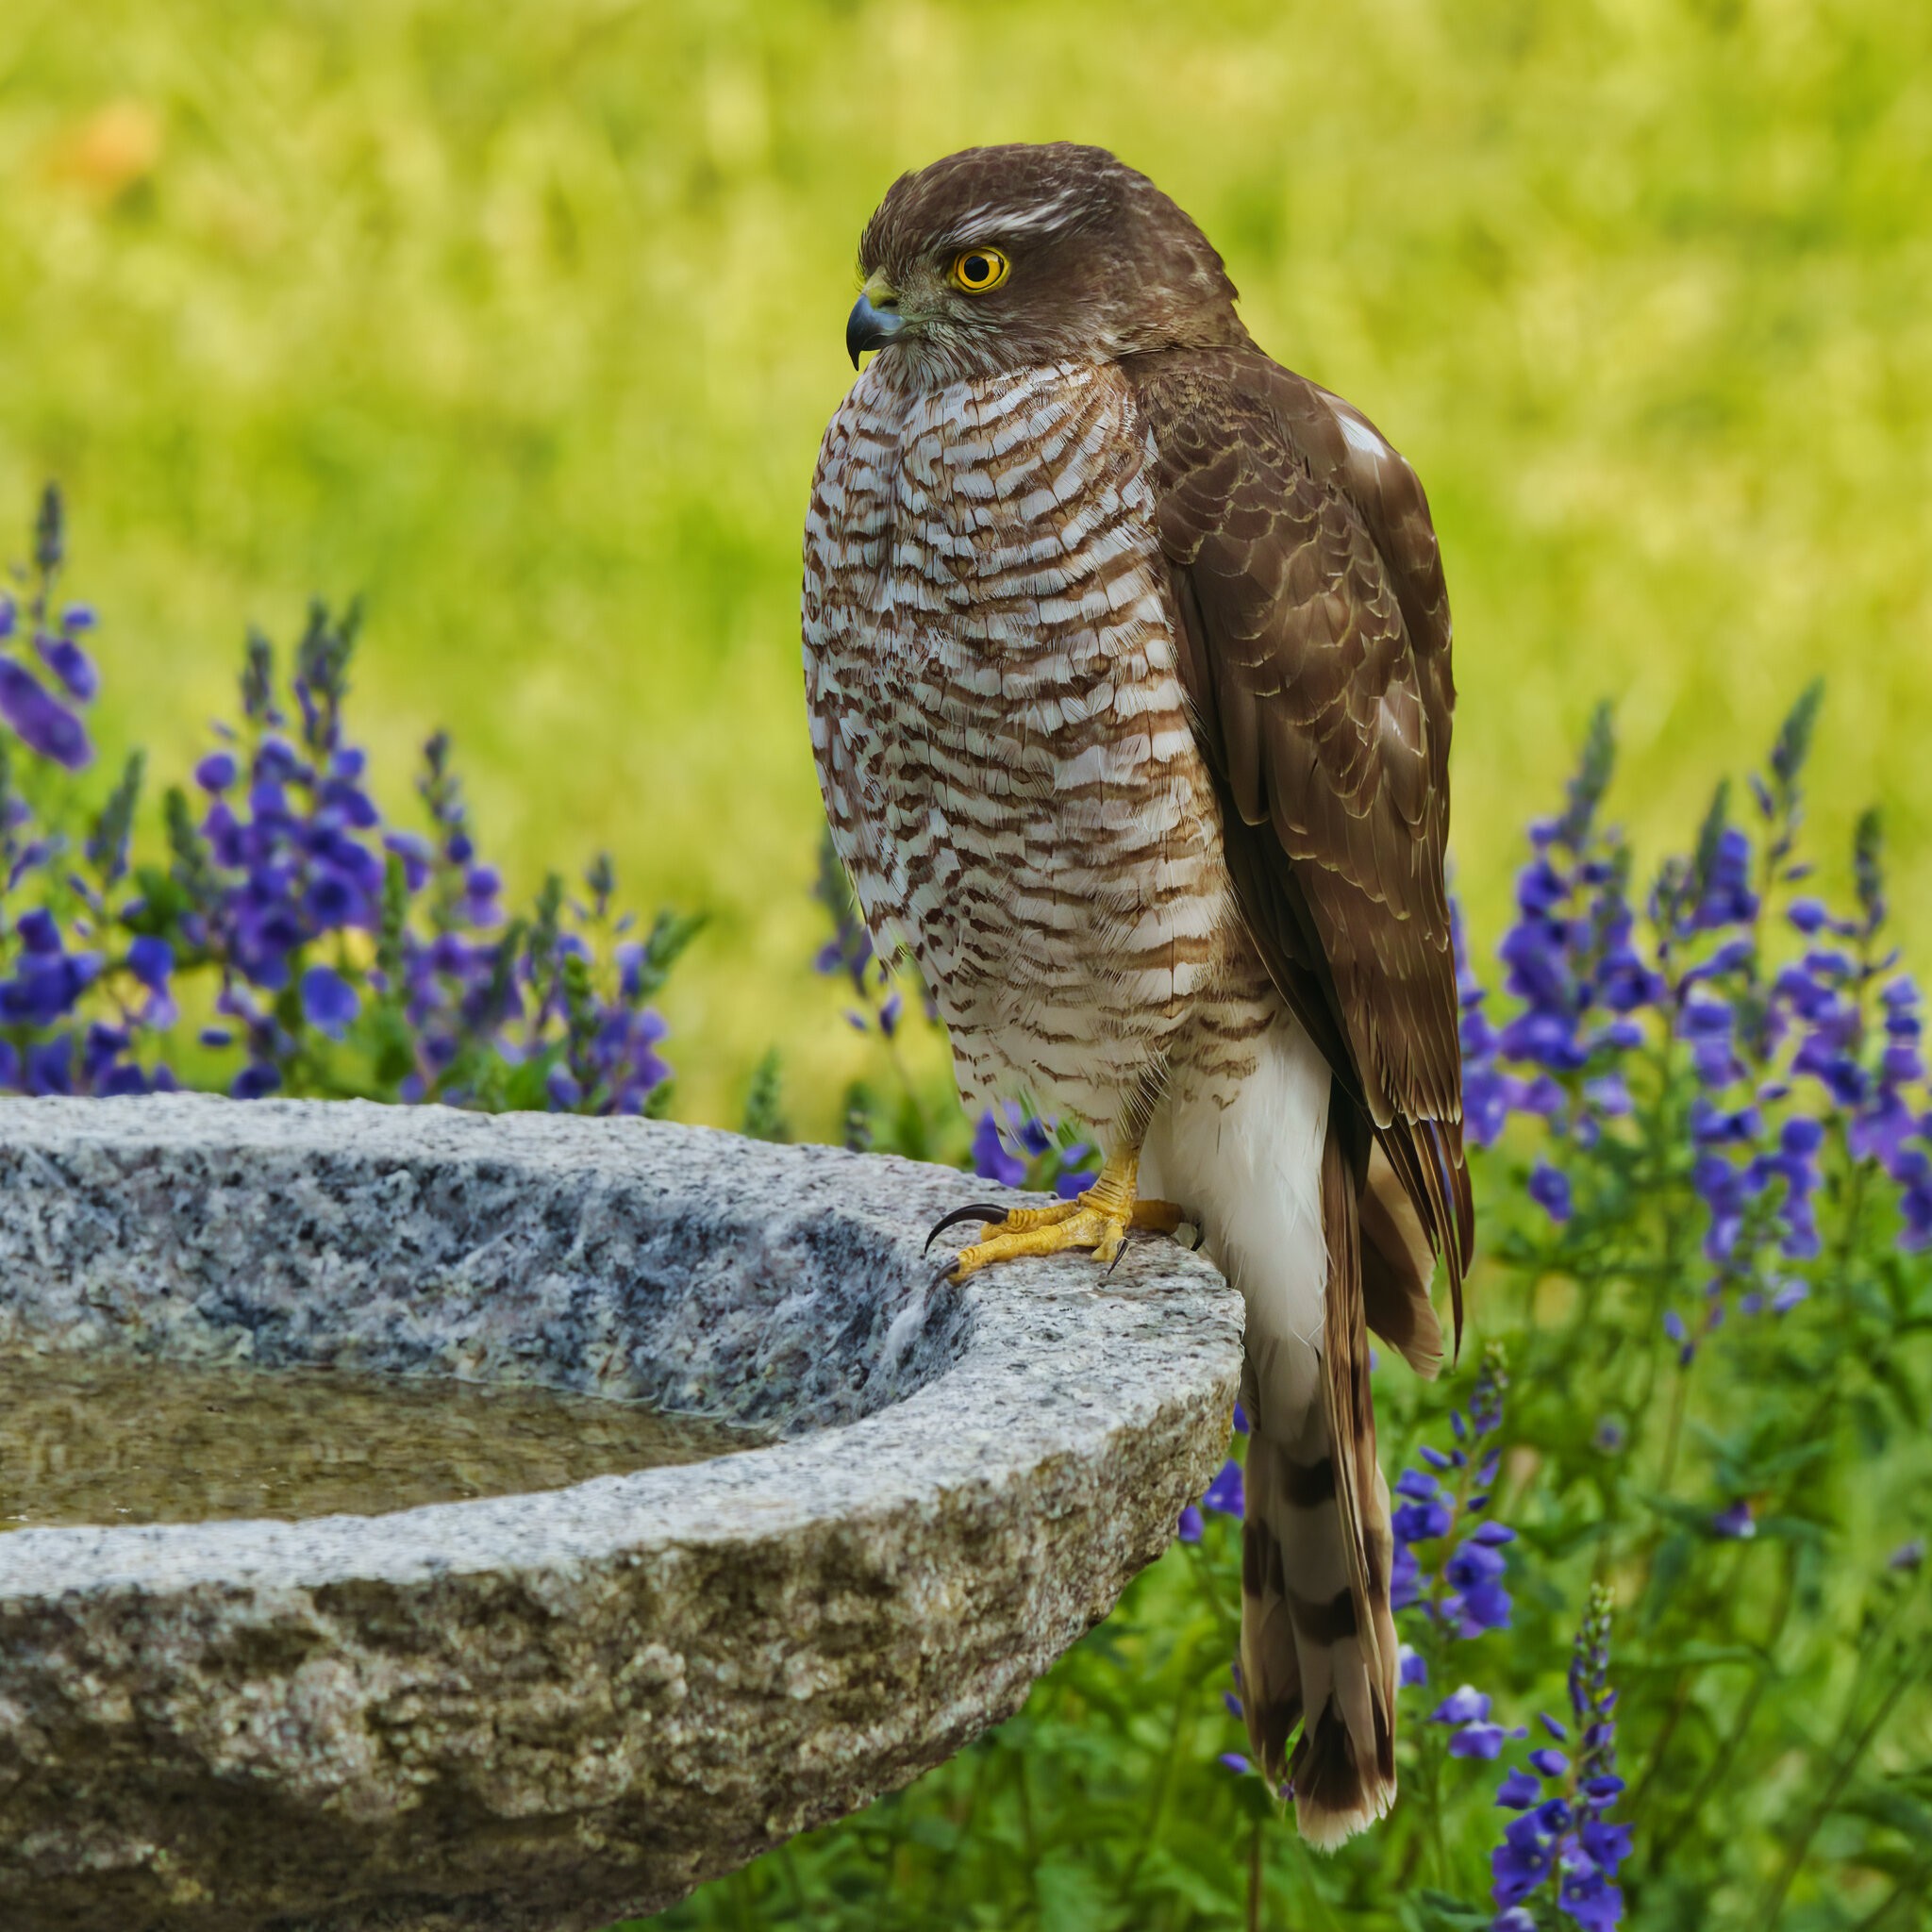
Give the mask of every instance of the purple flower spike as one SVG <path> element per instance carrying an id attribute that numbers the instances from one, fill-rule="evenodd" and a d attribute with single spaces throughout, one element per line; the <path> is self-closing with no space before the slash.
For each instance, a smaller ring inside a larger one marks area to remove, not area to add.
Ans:
<path id="1" fill-rule="evenodd" d="M 1190 1504 L 1181 1510 L 1177 1523 L 1176 1533 L 1179 1541 L 1191 1544 L 1200 1542 L 1204 1529 L 1204 1521 L 1201 1509 L 1197 1505 Z"/>
<path id="2" fill-rule="evenodd" d="M 1498 1790 L 1497 1806 L 1521 1813 L 1507 1824 L 1491 1857 L 1493 1927 L 1533 1927 L 1548 1922 L 1548 1912 L 1532 1910 L 1528 1901 L 1553 1885 L 1557 1912 L 1598 1932 L 1608 1932 L 1620 1923 L 1623 1897 L 1611 1879 L 1631 1847 L 1631 1831 L 1603 1816 L 1624 1788 L 1614 1773 L 1615 1693 L 1608 1686 L 1609 1598 L 1596 1586 L 1574 1646 L 1568 1684 L 1573 1718 L 1582 1739 L 1578 1758 L 1546 1746 L 1528 1755 L 1536 1774 L 1512 1769 Z M 1545 1714 L 1541 1724 L 1561 1739 L 1566 1727 Z"/>

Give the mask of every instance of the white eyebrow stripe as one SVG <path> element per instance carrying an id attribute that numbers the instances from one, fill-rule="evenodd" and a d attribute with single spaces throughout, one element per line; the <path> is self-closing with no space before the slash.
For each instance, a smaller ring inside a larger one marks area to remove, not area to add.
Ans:
<path id="1" fill-rule="evenodd" d="M 964 246 L 1003 237 L 1052 235 L 1072 225 L 1081 208 L 1080 192 L 1070 187 L 1048 200 L 1027 208 L 1016 208 L 981 204 L 966 211 L 948 231 L 947 245 Z"/>

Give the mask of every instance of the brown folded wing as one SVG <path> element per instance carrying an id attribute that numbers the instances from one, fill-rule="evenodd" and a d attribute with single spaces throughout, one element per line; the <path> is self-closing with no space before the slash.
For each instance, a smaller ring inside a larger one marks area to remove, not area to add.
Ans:
<path id="1" fill-rule="evenodd" d="M 1182 679 L 1223 797 L 1228 858 L 1241 912 L 1283 996 L 1324 1051 L 1342 1089 L 1360 1106 L 1435 1250 L 1448 1258 L 1458 1343 L 1461 1277 L 1472 1254 L 1474 1216 L 1462 1150 L 1458 1007 L 1443 869 L 1449 803 L 1447 763 L 1454 696 L 1446 592 L 1424 493 L 1411 468 L 1347 405 L 1246 347 L 1149 355 L 1127 362 L 1153 443 L 1158 536 L 1170 563 Z"/>

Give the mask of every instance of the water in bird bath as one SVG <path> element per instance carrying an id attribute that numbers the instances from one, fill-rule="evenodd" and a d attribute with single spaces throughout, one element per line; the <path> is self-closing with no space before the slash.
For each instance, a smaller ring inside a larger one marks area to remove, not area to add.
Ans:
<path id="1" fill-rule="evenodd" d="M 561 1488 L 593 1476 L 703 1460 L 759 1445 L 759 1434 L 637 1405 L 532 1388 L 309 1369 L 268 1370 L 76 1354 L 0 1354 L 0 1528 L 382 1513 L 435 1503 Z"/>

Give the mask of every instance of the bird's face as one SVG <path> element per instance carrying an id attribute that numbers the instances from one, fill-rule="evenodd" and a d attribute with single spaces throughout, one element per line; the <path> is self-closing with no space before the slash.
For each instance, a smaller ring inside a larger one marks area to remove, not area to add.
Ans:
<path id="1" fill-rule="evenodd" d="M 931 380 L 947 380 L 1063 360 L 1102 360 L 1161 347 L 1222 343 L 1246 340 L 1234 309 L 1235 291 L 1218 255 L 1188 216 L 1154 185 L 1103 150 L 1057 143 L 969 149 L 898 179 L 868 224 L 859 244 L 863 290 L 847 321 L 846 342 L 855 365 L 865 349 L 883 350 Z"/>

